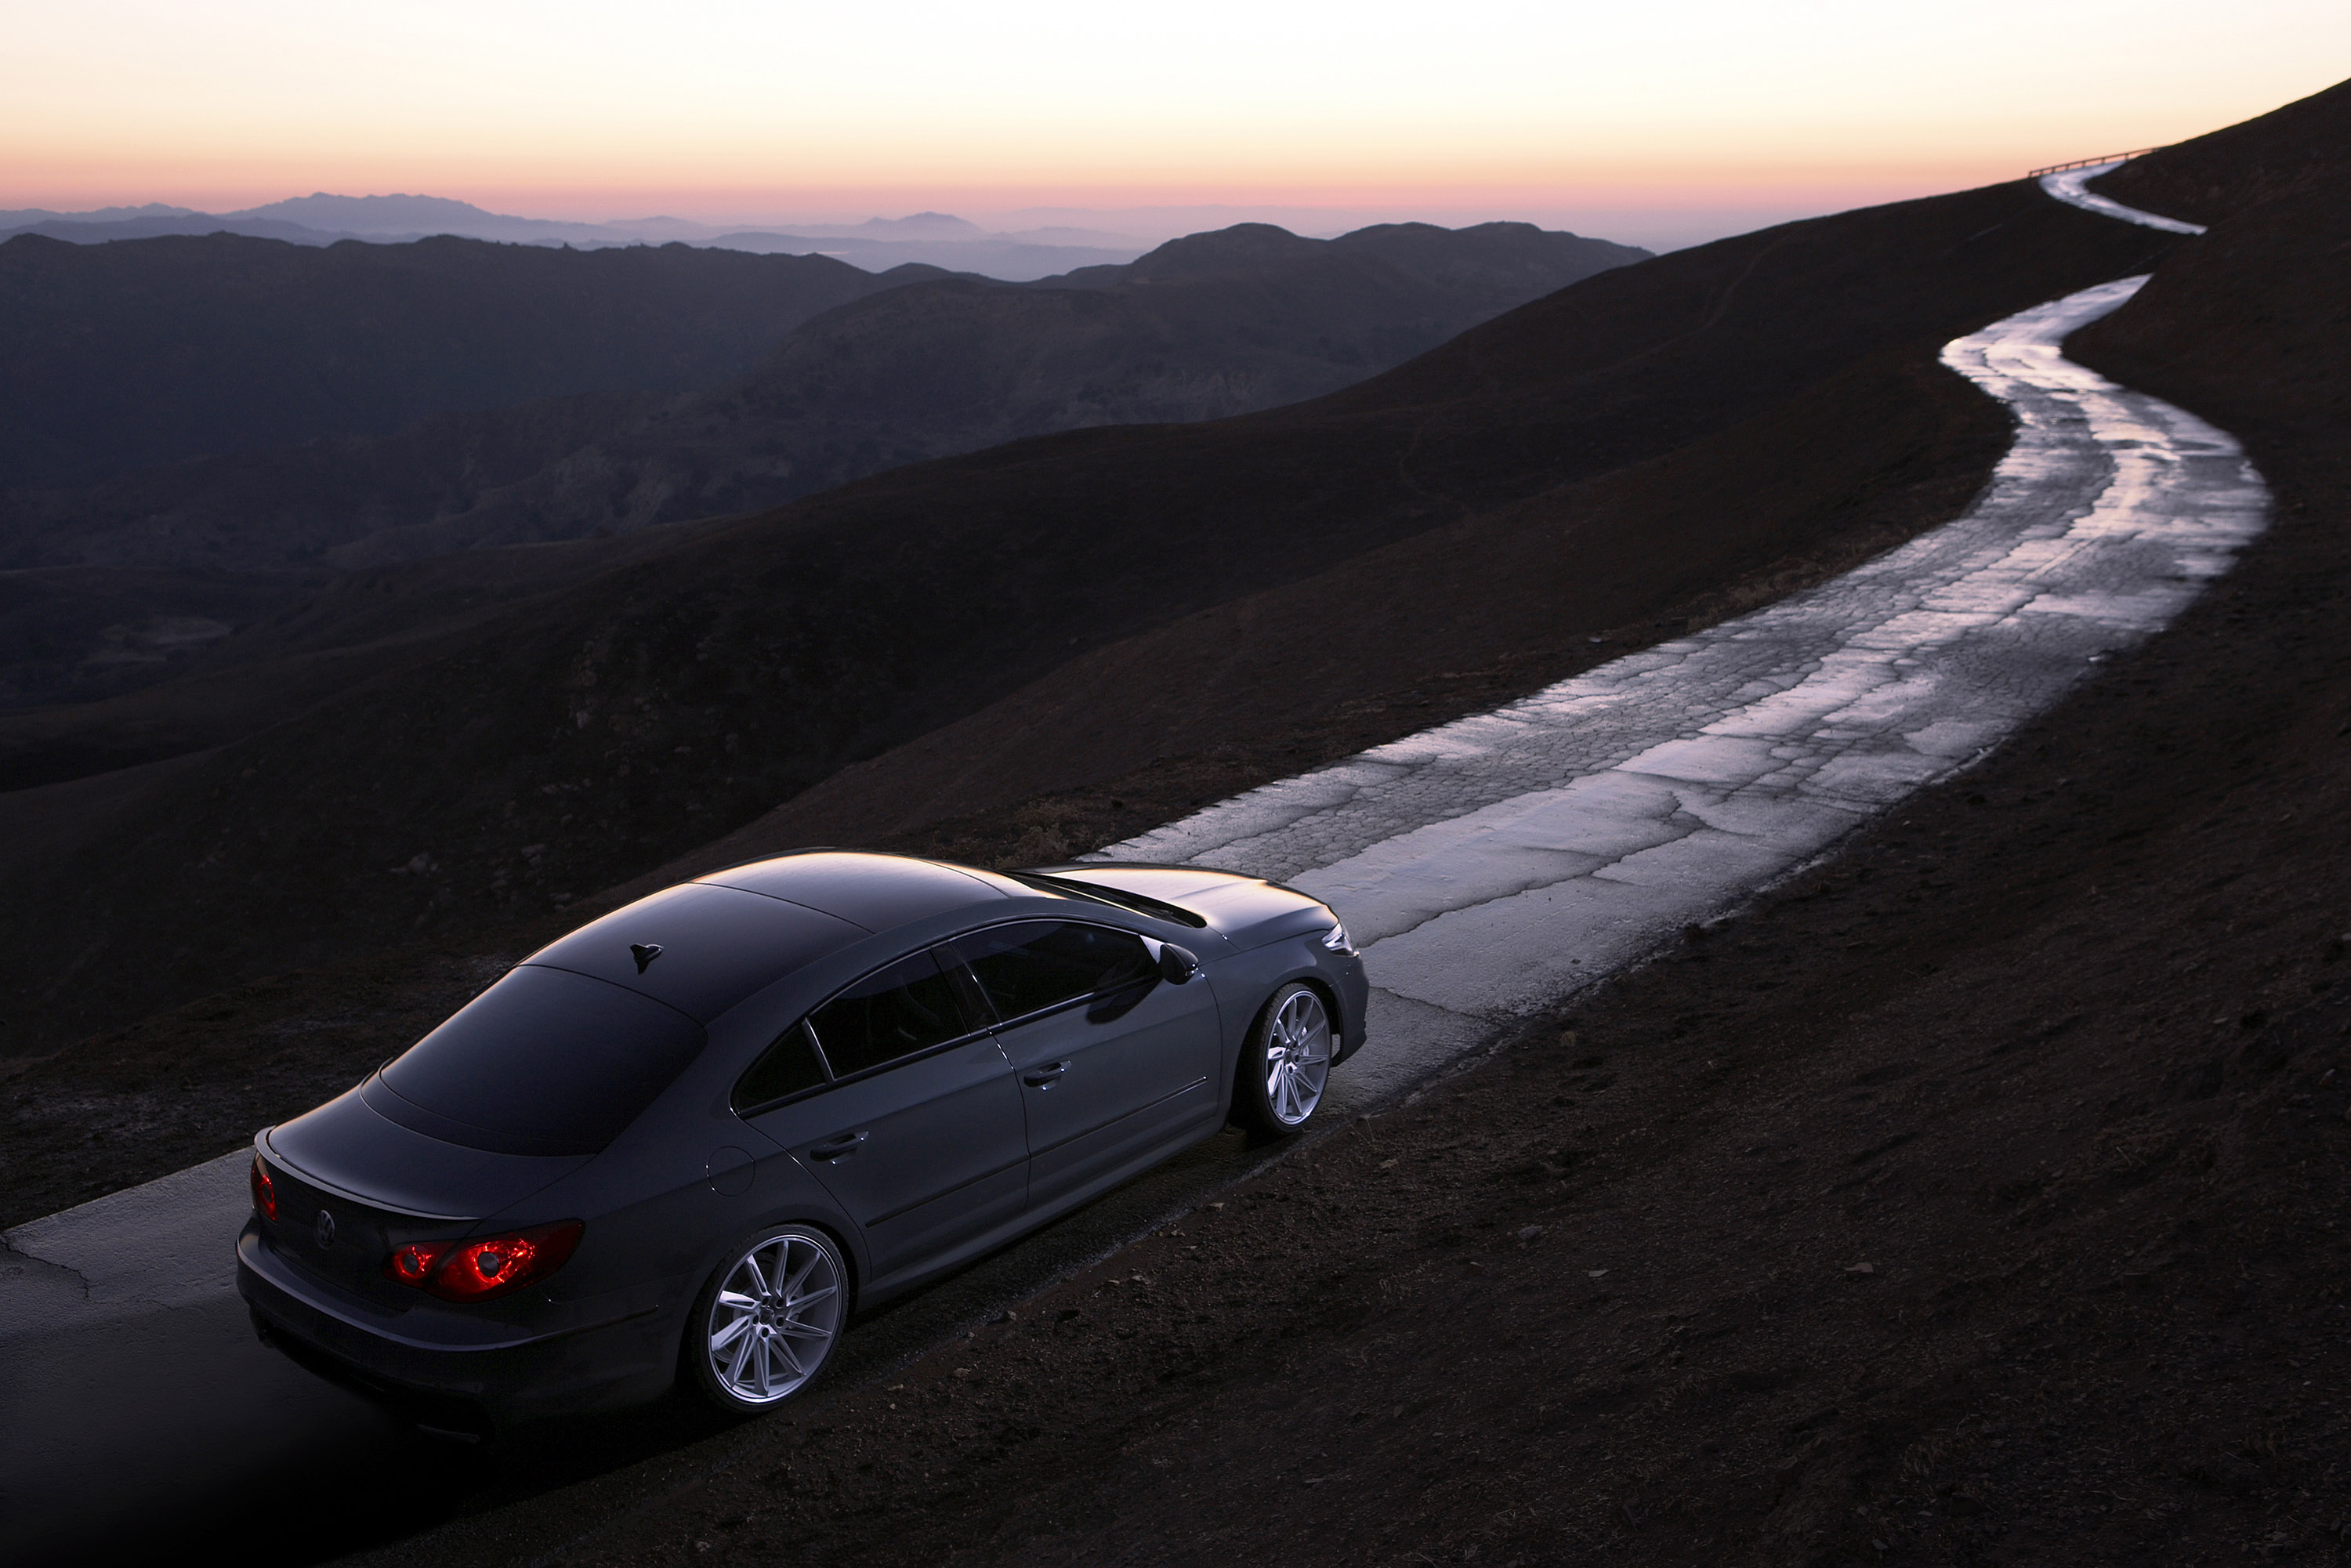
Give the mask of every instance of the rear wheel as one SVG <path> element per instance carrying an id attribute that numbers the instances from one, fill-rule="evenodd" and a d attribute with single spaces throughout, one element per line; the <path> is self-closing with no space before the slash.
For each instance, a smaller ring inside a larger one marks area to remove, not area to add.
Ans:
<path id="1" fill-rule="evenodd" d="M 809 1226 L 784 1226 L 764 1232 L 742 1249 L 706 1284 L 690 1321 L 685 1356 L 698 1387 L 721 1406 L 738 1412 L 757 1412 L 789 1399 L 813 1379 L 829 1358 L 845 1317 L 847 1270 L 838 1249 L 829 1237 Z"/>
<path id="2" fill-rule="evenodd" d="M 1284 1134 L 1302 1126 L 1319 1104 L 1326 1086 L 1333 1044 L 1328 1012 L 1317 992 L 1304 983 L 1292 981 L 1278 989 L 1258 1017 L 1242 1049 L 1234 1096 L 1234 1118 L 1243 1124 L 1269 1134 Z"/>

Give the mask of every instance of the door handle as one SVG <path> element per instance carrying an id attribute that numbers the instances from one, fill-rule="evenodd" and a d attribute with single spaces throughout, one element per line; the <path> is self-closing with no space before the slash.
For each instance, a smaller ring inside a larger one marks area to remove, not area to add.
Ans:
<path id="1" fill-rule="evenodd" d="M 1065 1061 L 1028 1071 L 1023 1073 L 1023 1082 L 1029 1085 L 1041 1089 L 1049 1089 L 1060 1081 L 1071 1064 L 1069 1061 Z"/>
<path id="2" fill-rule="evenodd" d="M 810 1156 L 820 1161 L 831 1162 L 853 1154 L 866 1141 L 868 1134 L 864 1130 L 834 1137 L 811 1146 L 807 1151 Z"/>

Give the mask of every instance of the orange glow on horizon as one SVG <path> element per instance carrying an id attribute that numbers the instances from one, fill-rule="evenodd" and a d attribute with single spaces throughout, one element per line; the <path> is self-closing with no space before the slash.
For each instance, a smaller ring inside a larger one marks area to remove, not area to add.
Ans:
<path id="1" fill-rule="evenodd" d="M 18 16 L 0 70 L 0 206 L 71 210 L 158 201 L 220 213 L 310 193 L 439 194 L 518 215 L 590 221 L 656 215 L 740 224 L 835 221 L 930 208 L 972 215 L 1034 208 L 1274 207 L 1424 214 L 1826 211 L 2007 180 L 2039 163 L 2192 136 L 2329 85 L 2317 61 L 2351 53 L 2351 11 L 2334 0 L 2245 0 L 2225 30 L 2203 3 L 1982 0 L 1963 13 L 1823 0 L 1800 9 L 1700 0 L 1634 13 L 1467 0 L 1442 20 L 1391 0 L 1196 0 L 1184 25 L 1069 0 L 1027 0 L 1018 16 L 909 0 L 884 17 L 787 10 L 758 0 L 684 0 L 658 11 L 613 0 L 506 0 L 491 9 L 436 0 L 366 13 L 271 0 L 229 0 L 198 10 L 159 0 L 85 0 Z"/>

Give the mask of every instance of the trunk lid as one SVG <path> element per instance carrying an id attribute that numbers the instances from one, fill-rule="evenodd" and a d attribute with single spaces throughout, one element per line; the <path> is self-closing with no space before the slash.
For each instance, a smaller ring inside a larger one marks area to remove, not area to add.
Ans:
<path id="1" fill-rule="evenodd" d="M 413 1240 L 463 1238 L 480 1222 L 584 1165 L 590 1156 L 528 1156 L 498 1154 L 444 1142 L 391 1122 L 371 1109 L 358 1089 L 263 1134 L 256 1143 L 275 1186 L 278 1218 L 263 1222 L 279 1256 L 329 1284 L 398 1310 L 423 1300 L 416 1290 L 382 1277 L 382 1267 L 393 1250 Z"/>

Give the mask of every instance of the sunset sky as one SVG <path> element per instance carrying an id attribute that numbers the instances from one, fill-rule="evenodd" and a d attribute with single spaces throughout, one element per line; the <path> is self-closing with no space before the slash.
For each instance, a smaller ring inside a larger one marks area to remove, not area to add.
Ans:
<path id="1" fill-rule="evenodd" d="M 1755 222 L 2011 178 L 2035 164 L 2183 138 L 2255 114 L 2351 75 L 2351 5 L 2339 1 L 1980 0 L 1961 7 L 1855 0 L 1357 4 L 1238 3 L 820 5 L 712 0 L 660 5 L 593 0 L 412 0 L 399 5 L 334 0 L 78 0 L 73 5 L 14 5 L 0 67 L 0 207 L 76 209 L 157 200 L 221 212 L 315 191 L 432 193 L 527 215 L 589 219 L 667 214 L 719 221 L 840 220 L 935 207 L 996 224 L 1028 207 L 1114 209 L 1205 204 L 1456 222 L 1517 216 L 1652 244 L 1751 226 Z"/>

